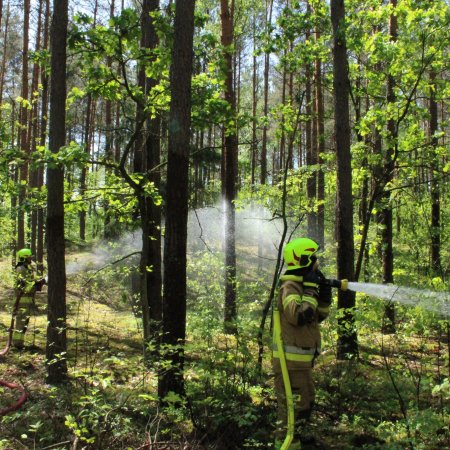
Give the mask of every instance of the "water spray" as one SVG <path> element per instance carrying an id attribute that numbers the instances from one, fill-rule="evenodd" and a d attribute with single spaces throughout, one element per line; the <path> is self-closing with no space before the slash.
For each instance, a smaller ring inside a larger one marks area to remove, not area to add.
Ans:
<path id="1" fill-rule="evenodd" d="M 351 282 L 345 279 L 340 280 L 334 279 L 321 279 L 318 284 L 330 286 L 345 291 L 349 290 L 355 292 L 363 293 L 387 301 L 395 301 L 409 306 L 418 307 L 440 314 L 446 317 L 450 316 L 450 293 L 446 292 L 438 292 L 414 288 L 404 287 L 388 284 L 365 283 Z"/>

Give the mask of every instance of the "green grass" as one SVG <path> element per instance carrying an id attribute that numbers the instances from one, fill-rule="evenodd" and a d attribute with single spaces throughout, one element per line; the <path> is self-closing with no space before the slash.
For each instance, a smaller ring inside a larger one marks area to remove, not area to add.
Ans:
<path id="1" fill-rule="evenodd" d="M 262 378 L 256 370 L 257 349 L 256 336 L 261 308 L 267 297 L 268 273 L 256 278 L 245 266 L 246 282 L 240 285 L 239 310 L 240 320 L 238 337 L 224 335 L 222 325 L 221 259 L 201 254 L 191 264 L 189 274 L 188 342 L 186 348 L 186 388 L 189 401 L 181 405 L 176 402 L 162 411 L 157 404 L 157 371 L 164 367 L 157 360 L 143 364 L 140 319 L 133 314 L 126 273 L 120 267 L 117 272 L 104 270 L 89 282 L 90 274 L 68 277 L 68 349 L 69 385 L 56 388 L 45 384 L 45 360 L 46 292 L 37 297 L 38 310 L 29 327 L 26 343 L 35 345 L 37 349 L 20 353 L 13 351 L 0 362 L 0 374 L 3 379 L 22 383 L 30 394 L 29 399 L 20 411 L 0 419 L 0 449 L 69 448 L 77 438 L 79 448 L 100 449 L 138 448 L 151 441 L 165 442 L 166 448 L 243 449 L 270 448 L 276 409 L 271 373 L 269 332 L 265 334 L 266 348 Z M 336 319 L 335 314 L 323 325 L 324 353 L 317 361 L 315 371 L 317 394 L 317 404 L 312 427 L 325 449 L 365 448 L 370 449 L 433 449 L 449 447 L 449 393 L 444 381 L 448 374 L 448 346 L 434 317 L 404 308 L 398 311 L 399 323 L 397 336 L 380 335 L 382 303 L 360 297 L 358 301 L 357 321 L 361 355 L 357 361 L 338 362 L 335 357 Z M 0 295 L 0 342 L 6 342 L 6 328 L 9 324 L 13 293 L 8 288 L 8 262 L 0 261 L 2 288 Z M 4 392 L 0 396 L 0 408 L 12 401 L 12 394 Z"/>

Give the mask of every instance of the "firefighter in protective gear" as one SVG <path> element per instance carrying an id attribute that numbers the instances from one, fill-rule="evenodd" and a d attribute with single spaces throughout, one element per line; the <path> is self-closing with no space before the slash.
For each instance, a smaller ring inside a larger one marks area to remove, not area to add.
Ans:
<path id="1" fill-rule="evenodd" d="M 32 253 L 30 249 L 25 248 L 17 251 L 17 263 L 15 269 L 15 292 L 16 296 L 15 307 L 15 311 L 12 312 L 15 317 L 15 324 L 12 339 L 13 346 L 19 349 L 23 349 L 24 345 L 24 338 L 28 325 L 34 302 L 36 291 L 41 289 L 45 281 L 37 276 L 34 265 L 32 261 Z"/>
<path id="2" fill-rule="evenodd" d="M 294 407 L 295 426 L 290 445 L 286 448 L 292 450 L 300 448 L 301 440 L 306 441 L 305 426 L 309 420 L 314 406 L 315 392 L 312 376 L 313 360 L 320 354 L 321 340 L 319 325 L 328 315 L 332 299 L 330 286 L 318 284 L 324 276 L 318 269 L 317 253 L 320 246 L 310 238 L 299 238 L 288 243 L 284 250 L 284 260 L 287 268 L 284 274 L 280 278 L 280 284 L 276 308 L 280 319 L 274 322 L 274 335 L 279 332 L 283 344 L 284 358 L 280 354 L 280 350 L 274 338 L 272 362 L 275 374 L 275 388 L 278 406 L 278 417 L 276 435 L 276 448 L 281 448 L 286 435 L 287 425 L 288 407 L 286 401 L 286 388 L 284 383 L 280 361 L 285 360 L 291 388 Z M 282 330 L 277 330 L 278 325 Z"/>

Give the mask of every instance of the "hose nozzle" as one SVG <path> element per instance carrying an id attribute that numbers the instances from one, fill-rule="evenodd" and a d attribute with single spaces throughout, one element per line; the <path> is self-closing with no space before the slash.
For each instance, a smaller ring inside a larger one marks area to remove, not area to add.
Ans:
<path id="1" fill-rule="evenodd" d="M 320 282 L 320 284 L 330 285 L 329 286 L 337 288 L 343 290 L 341 291 L 346 291 L 348 288 L 348 280 L 346 279 L 339 280 L 335 279 L 325 279 Z"/>

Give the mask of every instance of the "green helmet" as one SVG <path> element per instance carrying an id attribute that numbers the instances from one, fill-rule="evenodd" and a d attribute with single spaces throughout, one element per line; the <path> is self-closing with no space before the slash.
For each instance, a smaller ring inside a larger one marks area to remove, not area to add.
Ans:
<path id="1" fill-rule="evenodd" d="M 27 258 L 33 256 L 31 250 L 27 248 L 23 248 L 17 252 L 17 258 L 19 261 L 23 261 Z"/>
<path id="2" fill-rule="evenodd" d="M 292 270 L 300 268 L 304 268 L 310 266 L 315 259 L 313 257 L 319 249 L 319 245 L 314 240 L 307 238 L 299 238 L 289 242 L 284 249 L 284 260 L 287 266 L 287 270 Z"/>

